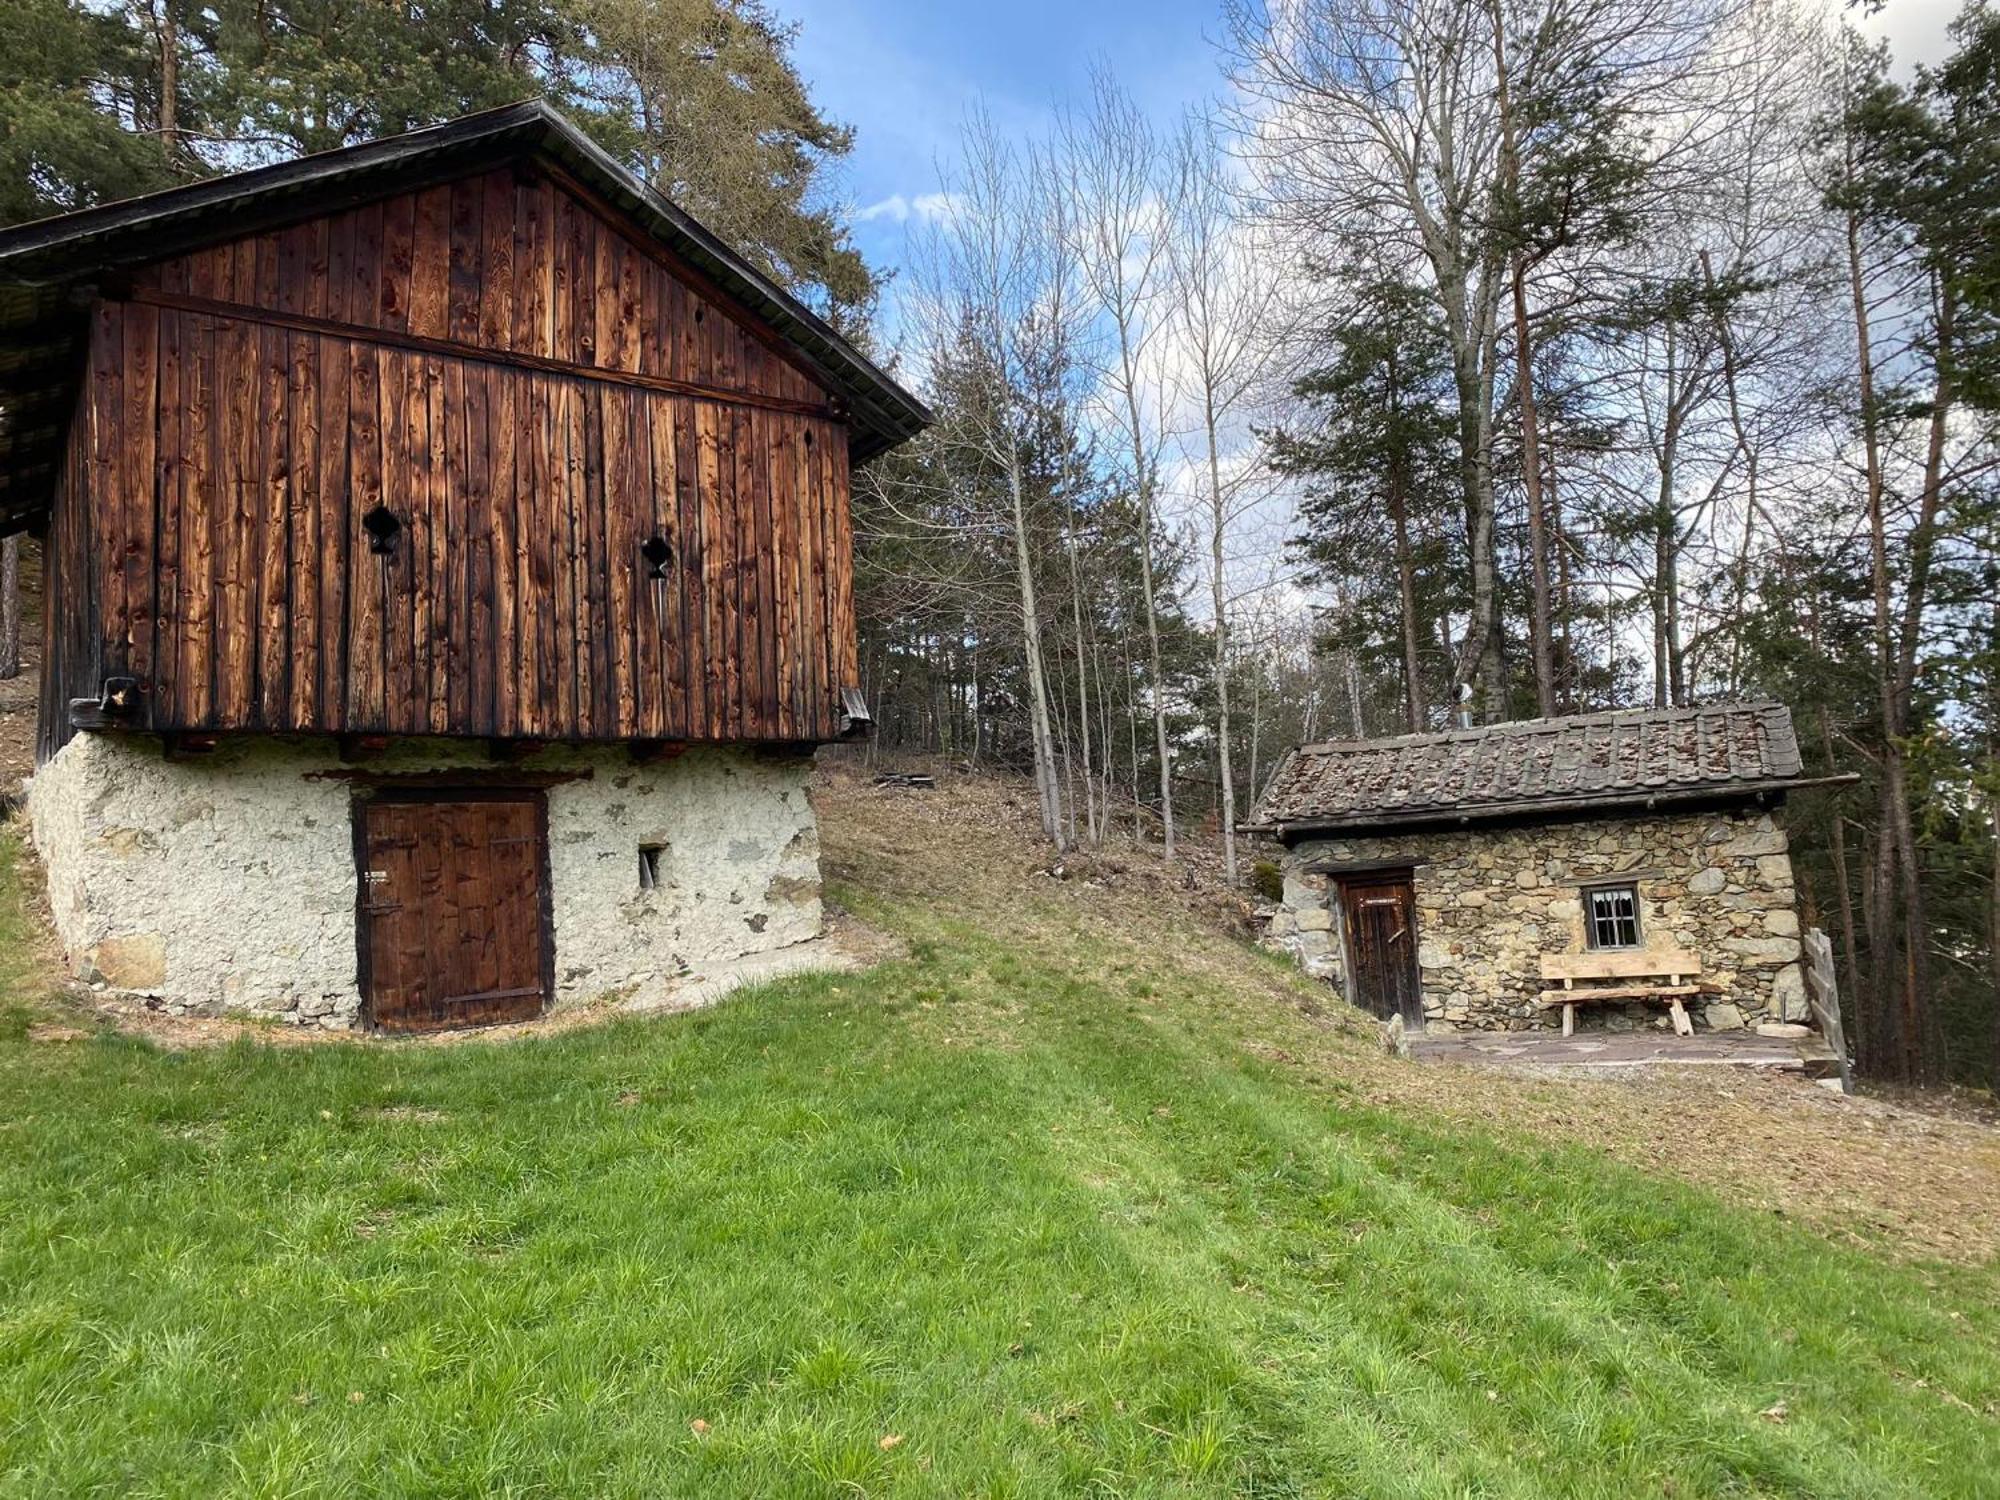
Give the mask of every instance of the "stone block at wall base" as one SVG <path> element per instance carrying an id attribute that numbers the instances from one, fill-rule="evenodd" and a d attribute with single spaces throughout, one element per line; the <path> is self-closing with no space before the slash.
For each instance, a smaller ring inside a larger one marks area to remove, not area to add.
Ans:
<path id="1" fill-rule="evenodd" d="M 1773 979 L 1771 990 L 1771 1004 L 1779 1022 L 1790 1023 L 1804 1022 L 1810 1020 L 1810 1006 L 1802 969 L 1799 964 L 1795 963 L 1782 968 Z"/>

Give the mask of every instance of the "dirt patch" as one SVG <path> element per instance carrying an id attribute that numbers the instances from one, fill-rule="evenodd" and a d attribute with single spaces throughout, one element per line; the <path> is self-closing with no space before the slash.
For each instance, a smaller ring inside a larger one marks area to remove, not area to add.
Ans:
<path id="1" fill-rule="evenodd" d="M 30 1026 L 27 1033 L 30 1042 L 45 1044 L 61 1044 L 88 1040 L 96 1033 L 86 1028 L 52 1023 L 37 1023 Z"/>
<path id="2" fill-rule="evenodd" d="M 813 779 L 814 804 L 822 809 L 823 872 L 832 880 L 849 880 L 901 894 L 962 890 L 984 893 L 1070 891 L 1074 900 L 1106 909 L 1130 902 L 1152 919 L 1164 905 L 1227 934 L 1247 937 L 1253 933 L 1253 903 L 1222 881 L 1220 852 L 1196 838 L 1183 839 L 1179 858 L 1168 862 L 1156 841 L 1134 839 L 1129 811 L 1115 808 L 1108 821 L 1112 830 L 1099 844 L 1058 854 L 1039 837 L 1039 816 L 1032 787 L 1019 778 L 971 770 L 962 763 L 934 760 L 898 764 L 898 770 L 922 770 L 936 779 L 931 789 L 874 785 L 867 771 L 837 760 L 822 764 Z"/>
<path id="3" fill-rule="evenodd" d="M 23 785 L 33 769 L 33 752 L 37 712 L 38 674 L 36 666 L 24 664 L 23 672 L 12 679 L 0 679 L 0 810 L 19 807 Z"/>
<path id="4" fill-rule="evenodd" d="M 1485 1068 L 1362 1057 L 1333 1061 L 1371 1103 L 1526 1136 L 1538 1142 L 1601 1149 L 1629 1165 L 1673 1175 L 1761 1209 L 1798 1218 L 1833 1236 L 1907 1257 L 1981 1263 L 2000 1255 L 2000 1131 L 1974 1122 L 1861 1096 L 1844 1098 L 1796 1075 L 1704 1068 L 1635 1069 L 1608 1079 L 1530 1080 Z"/>

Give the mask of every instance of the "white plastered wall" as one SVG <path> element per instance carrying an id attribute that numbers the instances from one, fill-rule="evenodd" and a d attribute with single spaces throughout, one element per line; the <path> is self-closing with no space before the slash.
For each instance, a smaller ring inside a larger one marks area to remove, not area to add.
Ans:
<path id="1" fill-rule="evenodd" d="M 821 933 L 817 827 L 807 795 L 808 761 L 761 757 L 746 750 L 697 748 L 673 760 L 636 765 L 622 750 L 549 749 L 501 769 L 475 744 L 404 742 L 363 766 L 345 765 L 327 739 L 263 739 L 228 742 L 208 756 L 166 759 L 157 739 L 79 733 L 28 784 L 32 836 L 46 867 L 56 925 L 78 977 L 185 1012 L 256 1011 L 331 1027 L 351 1024 L 358 1012 L 353 815 L 357 772 L 376 778 L 428 771 L 535 772 L 568 776 L 547 788 L 557 1004 L 609 998 L 635 1004 L 669 1003 L 676 988 L 736 960 L 806 942 Z M 660 847 L 658 882 L 642 890 L 639 846 Z"/>

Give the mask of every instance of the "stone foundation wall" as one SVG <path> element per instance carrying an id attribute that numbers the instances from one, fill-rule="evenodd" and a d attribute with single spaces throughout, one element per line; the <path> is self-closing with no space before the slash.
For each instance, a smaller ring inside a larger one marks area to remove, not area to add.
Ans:
<path id="1" fill-rule="evenodd" d="M 81 733 L 36 773 L 28 787 L 32 835 L 46 867 L 56 925 L 77 976 L 182 1013 L 260 1012 L 334 1028 L 352 1024 L 358 1012 L 353 786 L 330 741 L 267 739 L 227 742 L 210 756 L 168 761 L 156 739 Z M 685 974 L 815 938 L 822 929 L 816 821 L 805 791 L 810 762 L 760 758 L 737 749 L 693 749 L 676 760 L 640 765 L 620 750 L 550 749 L 504 769 L 579 773 L 547 789 L 557 1005 L 607 997 L 651 1004 Z M 400 743 L 362 768 L 371 774 L 496 769 L 483 747 L 438 741 Z M 640 889 L 639 846 L 663 846 L 655 888 Z"/>
<path id="2" fill-rule="evenodd" d="M 1702 959 L 1704 993 L 1687 1002 L 1696 1025 L 1728 1030 L 1768 1020 L 1801 1021 L 1807 1014 L 1795 893 L 1786 837 L 1767 814 L 1708 812 L 1299 843 L 1285 854 L 1283 902 L 1270 921 L 1267 938 L 1346 995 L 1346 963 L 1335 875 L 1307 873 L 1307 866 L 1413 857 L 1419 959 L 1426 1024 L 1450 1029 L 1523 1029 L 1560 1025 L 1560 1009 L 1540 1010 L 1540 956 L 1585 951 L 1581 881 L 1637 871 L 1643 947 L 1690 949 Z M 1663 1005 L 1579 1006 L 1579 1028 L 1666 1025 Z"/>

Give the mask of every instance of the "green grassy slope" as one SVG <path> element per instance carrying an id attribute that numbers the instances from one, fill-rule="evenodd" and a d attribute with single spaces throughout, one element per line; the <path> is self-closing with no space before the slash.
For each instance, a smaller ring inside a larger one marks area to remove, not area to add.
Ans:
<path id="1" fill-rule="evenodd" d="M 1334 1076 L 1316 1080 L 1236 1046 L 1239 1008 L 1286 981 L 1259 957 L 1206 952 L 1187 967 L 1144 934 L 1126 940 L 1038 895 L 1012 908 L 943 904 L 890 883 L 845 891 L 849 903 L 910 941 L 911 955 L 864 976 L 790 980 L 686 1017 L 631 1020 L 509 1044 L 232 1047 L 168 1055 L 127 1039 L 33 1043 L 17 1010 L 0 1052 L 0 1494 L 725 1495 L 1979 1496 L 2000 1485 L 2000 1282 L 1993 1271 L 1896 1266 L 1575 1149 L 1535 1151 L 1367 1107 Z"/>

